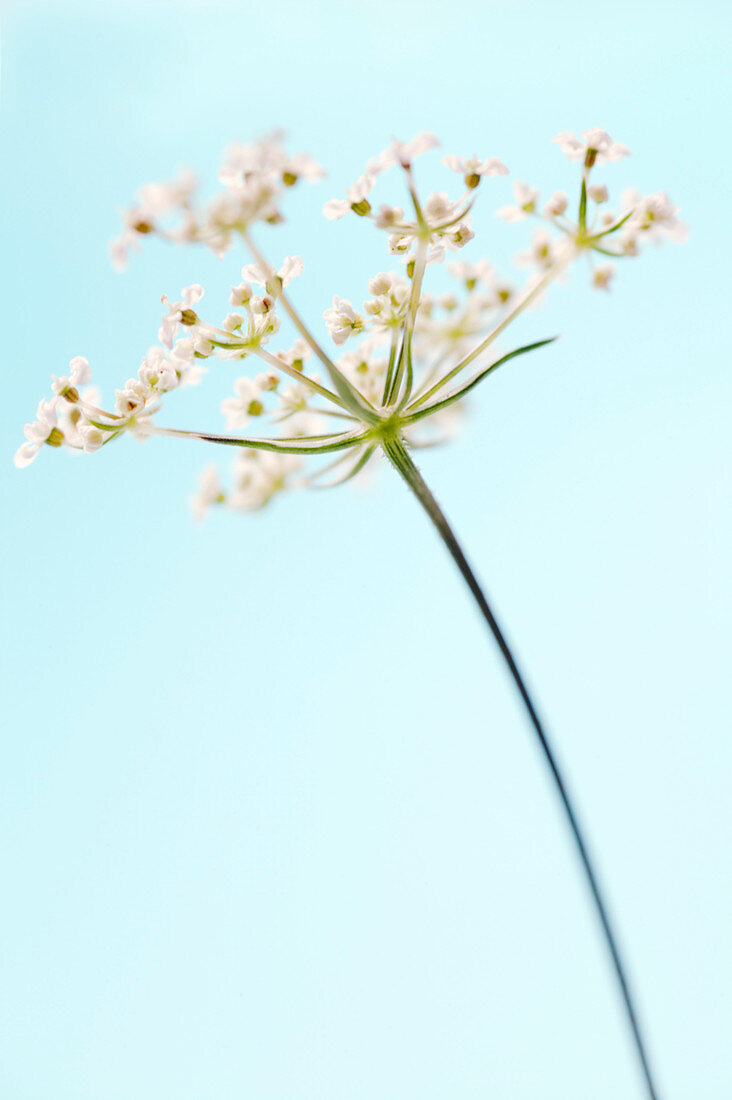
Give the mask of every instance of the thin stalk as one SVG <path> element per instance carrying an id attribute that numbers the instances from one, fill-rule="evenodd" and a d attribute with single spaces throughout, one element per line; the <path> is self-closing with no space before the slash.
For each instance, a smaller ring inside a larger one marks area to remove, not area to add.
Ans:
<path id="1" fill-rule="evenodd" d="M 498 646 L 528 714 L 571 832 L 612 962 L 639 1061 L 649 1100 L 659 1100 L 626 971 L 609 914 L 578 818 L 548 736 L 508 643 L 451 527 L 406 449 L 403 440 L 398 439 L 384 439 L 382 446 L 387 456 L 412 491 L 432 522 L 444 544 L 455 562 Z"/>
<path id="2" fill-rule="evenodd" d="M 516 317 L 542 293 L 556 276 L 577 256 L 577 249 L 567 242 L 563 253 L 539 280 L 527 291 L 520 298 L 480 344 L 427 391 L 408 406 L 408 412 L 421 405 L 485 351 Z"/>
<path id="3" fill-rule="evenodd" d="M 325 367 L 332 382 L 346 407 L 367 422 L 375 423 L 379 418 L 371 405 L 349 381 L 334 362 L 326 353 L 307 327 L 289 300 L 282 288 L 276 298 L 300 334 Z M 276 276 L 275 270 L 256 246 L 249 233 L 245 231 L 243 237 L 251 253 L 259 265 L 271 278 Z"/>
<path id="4" fill-rule="evenodd" d="M 428 240 L 420 239 L 417 246 L 409 304 L 405 318 L 400 351 L 395 372 L 385 400 L 386 405 L 396 402 L 405 368 L 407 372 L 407 378 L 403 403 L 409 399 L 412 386 L 412 356 L 411 347 L 416 318 L 420 302 L 421 288 L 426 266 L 428 244 Z"/>
<path id="5" fill-rule="evenodd" d="M 296 381 L 308 386 L 326 399 L 343 408 L 346 406 L 337 395 L 312 378 L 288 364 L 278 357 L 268 352 L 263 347 L 253 348 L 253 353 L 268 363 L 275 369 L 281 371 Z"/>
<path id="6" fill-rule="evenodd" d="M 389 357 L 382 397 L 382 405 L 386 405 L 391 386 L 396 359 L 397 347 L 399 339 L 399 332 L 395 329 L 392 334 Z"/>
<path id="7" fill-rule="evenodd" d="M 137 425 L 138 432 L 176 438 L 197 439 L 222 445 L 234 446 L 280 453 L 314 455 L 339 451 L 364 443 L 370 438 L 368 433 L 351 432 L 275 439 L 253 438 L 226 436 L 219 434 L 164 428 L 151 423 Z"/>

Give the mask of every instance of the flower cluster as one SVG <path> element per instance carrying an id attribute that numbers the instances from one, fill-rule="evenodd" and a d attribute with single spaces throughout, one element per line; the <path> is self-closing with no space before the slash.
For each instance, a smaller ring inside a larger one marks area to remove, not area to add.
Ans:
<path id="1" fill-rule="evenodd" d="M 350 211 L 373 220 L 376 227 L 389 232 L 388 245 L 390 253 L 409 261 L 419 240 L 426 241 L 429 246 L 426 257 L 427 264 L 443 260 L 447 249 L 456 250 L 462 248 L 474 237 L 470 220 L 473 199 L 471 193 L 477 188 L 483 176 L 506 175 L 509 169 L 497 158 L 482 160 L 476 156 L 464 160 L 456 156 L 445 156 L 442 161 L 446 166 L 464 177 L 466 192 L 461 198 L 452 201 L 445 192 L 431 193 L 422 204 L 417 197 L 412 176 L 412 163 L 417 156 L 439 145 L 435 135 L 425 132 L 409 143 L 395 141 L 368 164 L 366 171 L 347 189 L 347 198 L 329 200 L 322 210 L 329 220 L 338 220 Z M 415 217 L 406 217 L 402 206 L 382 204 L 374 211 L 368 198 L 380 174 L 396 164 L 406 172 Z"/>
<path id="2" fill-rule="evenodd" d="M 604 131 L 595 128 L 578 137 L 563 131 L 555 140 L 564 154 L 581 165 L 575 211 L 566 192 L 555 190 L 543 204 L 536 189 L 517 179 L 513 185 L 514 202 L 499 208 L 496 215 L 508 222 L 534 221 L 538 224 L 529 248 L 516 255 L 516 263 L 531 270 L 522 288 L 498 273 L 487 258 L 447 263 L 442 290 L 425 290 L 426 269 L 472 240 L 471 211 L 483 179 L 505 175 L 508 169 L 495 158 L 445 156 L 442 164 L 461 178 L 462 193 L 435 192 L 420 198 L 413 162 L 439 144 L 428 132 L 407 143 L 395 141 L 372 160 L 344 198 L 327 201 L 323 212 L 331 221 L 351 213 L 388 233 L 388 253 L 404 261 L 401 269 L 380 271 L 369 279 L 363 301 L 356 305 L 336 293 L 323 314 L 323 341 L 302 320 L 290 297 L 290 283 L 305 271 L 302 258 L 288 255 L 276 269 L 260 251 L 252 236 L 253 224 L 281 222 L 283 196 L 300 179 L 318 181 L 323 172 L 309 156 L 287 154 L 279 134 L 250 145 L 233 145 L 219 174 L 224 192 L 201 210 L 194 205 L 195 180 L 185 173 L 175 183 L 144 186 L 113 247 L 113 258 L 120 264 L 144 237 L 155 235 L 179 243 L 203 243 L 221 255 L 238 239 L 250 256 L 229 296 L 230 311 L 217 320 L 200 317 L 203 287 L 189 285 L 174 302 L 165 298 L 157 344 L 143 358 L 136 375 L 116 391 L 112 408 L 103 409 L 86 358 L 73 358 L 67 376 L 52 379 L 52 395 L 42 400 L 14 461 L 26 467 L 45 446 L 91 452 L 127 432 L 139 437 L 153 434 L 196 439 L 238 448 L 229 485 L 224 485 L 216 467 L 206 467 L 192 503 L 198 517 L 217 503 L 236 509 L 259 509 L 284 488 L 339 483 L 354 477 L 396 438 L 412 448 L 436 443 L 452 434 L 465 396 L 500 365 L 549 341 L 498 354 L 496 342 L 509 325 L 576 259 L 589 257 L 593 286 L 608 289 L 615 269 L 606 259 L 638 256 L 643 241 L 683 238 L 684 230 L 666 193 L 625 192 L 613 210 L 606 185 L 593 179 L 596 167 L 630 155 Z M 260 369 L 237 377 L 221 406 L 227 434 L 267 423 L 271 434 L 254 436 L 181 431 L 161 426 L 155 419 L 166 393 L 197 381 L 217 361 L 240 361 L 258 359 Z M 400 171 L 406 189 L 401 204 L 371 205 L 370 196 L 380 177 L 391 167 Z M 308 473 L 306 458 L 327 455 L 326 465 Z M 286 336 L 280 350 L 271 349 L 274 336 Z"/>
<path id="3" fill-rule="evenodd" d="M 564 251 L 569 240 L 574 250 L 588 255 L 592 265 L 592 284 L 595 288 L 608 290 L 616 268 L 608 262 L 592 263 L 596 255 L 617 258 L 638 255 L 642 244 L 665 236 L 676 241 L 685 240 L 686 230 L 676 216 L 678 211 L 664 191 L 645 196 L 634 190 L 625 190 L 621 195 L 617 211 L 608 206 L 609 194 L 607 185 L 590 183 L 590 172 L 594 166 L 618 161 L 631 154 L 626 146 L 616 142 L 602 128 L 584 131 L 581 139 L 564 130 L 553 140 L 570 160 L 582 161 L 583 167 L 579 205 L 576 220 L 568 215 L 570 199 L 564 191 L 555 191 L 542 206 L 538 190 L 517 179 L 513 185 L 515 203 L 498 209 L 495 215 L 510 223 L 532 218 L 538 222 L 530 251 L 517 255 L 517 262 L 540 269 L 550 270 Z"/>
<path id="4" fill-rule="evenodd" d="M 149 184 L 140 189 L 136 203 L 123 214 L 123 232 L 110 245 L 112 262 L 120 269 L 126 268 L 130 249 L 139 250 L 141 239 L 153 233 L 177 243 L 203 243 L 221 257 L 233 245 L 235 234 L 257 222 L 275 224 L 282 221 L 281 204 L 285 192 L 300 180 L 317 181 L 325 175 L 323 169 L 307 154 L 289 155 L 283 146 L 281 133 L 277 133 L 251 144 L 235 144 L 230 147 L 218 175 L 223 190 L 205 206 L 197 207 L 194 203 L 196 180 L 192 173 L 183 171 L 174 182 Z"/>

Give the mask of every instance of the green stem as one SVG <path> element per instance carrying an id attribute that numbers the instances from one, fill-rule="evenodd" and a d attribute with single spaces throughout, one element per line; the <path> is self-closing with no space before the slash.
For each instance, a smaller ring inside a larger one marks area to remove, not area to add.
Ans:
<path id="1" fill-rule="evenodd" d="M 444 544 L 453 558 L 498 646 L 525 707 L 568 823 L 611 959 L 638 1057 L 649 1100 L 659 1100 L 652 1074 L 625 968 L 609 914 L 577 815 L 549 739 L 518 666 L 504 635 L 451 527 L 406 449 L 401 438 L 386 438 L 382 444 L 386 455 L 412 491 L 432 522 Z"/>
<path id="2" fill-rule="evenodd" d="M 340 407 L 345 408 L 344 402 L 337 395 L 303 372 L 299 371 L 276 356 L 268 352 L 262 347 L 253 348 L 253 353 L 268 363 L 275 369 L 284 373 L 296 381 L 309 387 L 319 394 Z"/>
<path id="3" fill-rule="evenodd" d="M 164 428 L 151 423 L 137 426 L 146 433 L 177 438 L 194 439 L 224 445 L 291 454 L 315 455 L 339 451 L 367 442 L 370 438 L 367 432 L 359 434 L 357 432 L 273 439 L 227 436 L 219 434 Z"/>
<path id="4" fill-rule="evenodd" d="M 378 417 L 373 408 L 362 395 L 349 381 L 332 360 L 325 352 L 306 326 L 282 289 L 277 299 L 300 334 L 327 370 L 328 374 L 344 405 L 353 413 L 366 423 L 377 423 Z M 242 235 L 250 251 L 261 268 L 271 277 L 276 277 L 276 272 L 257 247 L 248 232 L 244 231 Z"/>
<path id="5" fill-rule="evenodd" d="M 389 391 L 386 396 L 385 404 L 388 406 L 397 400 L 404 372 L 407 371 L 407 380 L 402 404 L 406 404 L 411 392 L 413 376 L 412 371 L 412 354 L 411 347 L 416 318 L 420 302 L 421 288 L 426 266 L 427 252 L 430 243 L 425 239 L 420 239 L 417 246 L 409 305 L 405 318 L 401 347 L 394 376 Z"/>
<path id="6" fill-rule="evenodd" d="M 544 291 L 554 278 L 558 276 L 577 255 L 577 249 L 567 241 L 562 253 L 547 271 L 515 304 L 479 345 L 416 400 L 407 407 L 407 411 L 412 411 L 423 404 L 480 355 L 508 326 L 512 321 Z"/>

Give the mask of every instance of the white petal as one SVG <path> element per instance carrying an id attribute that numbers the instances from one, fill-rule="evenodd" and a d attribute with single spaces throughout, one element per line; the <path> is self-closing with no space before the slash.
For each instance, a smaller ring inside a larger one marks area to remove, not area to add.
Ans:
<path id="1" fill-rule="evenodd" d="M 38 443 L 25 442 L 19 447 L 14 456 L 14 465 L 18 468 L 24 468 L 30 464 L 35 458 L 40 450 L 42 444 Z"/>
<path id="2" fill-rule="evenodd" d="M 79 356 L 72 359 L 69 364 L 70 370 L 70 380 L 73 386 L 85 385 L 91 381 L 92 373 L 88 360 Z"/>
<path id="3" fill-rule="evenodd" d="M 242 267 L 241 274 L 242 278 L 245 283 L 255 283 L 264 286 L 267 281 L 267 273 L 257 264 L 250 264 Z"/>
<path id="4" fill-rule="evenodd" d="M 481 174 L 490 176 L 497 175 L 505 175 L 509 173 L 509 170 L 504 163 L 497 158 L 489 158 L 483 162 L 483 170 Z"/>
<path id="5" fill-rule="evenodd" d="M 301 274 L 304 269 L 304 262 L 300 256 L 291 256 L 285 258 L 283 265 L 278 274 L 282 280 L 284 286 L 288 285 L 291 280 Z"/>
<path id="6" fill-rule="evenodd" d="M 200 301 L 204 294 L 204 288 L 199 284 L 192 284 L 191 286 L 187 287 L 182 290 L 182 299 L 185 306 L 188 307 Z"/>
<path id="7" fill-rule="evenodd" d="M 323 207 L 323 214 L 329 220 L 338 220 L 344 216 L 350 208 L 350 204 L 345 200 L 333 199 L 325 203 Z"/>

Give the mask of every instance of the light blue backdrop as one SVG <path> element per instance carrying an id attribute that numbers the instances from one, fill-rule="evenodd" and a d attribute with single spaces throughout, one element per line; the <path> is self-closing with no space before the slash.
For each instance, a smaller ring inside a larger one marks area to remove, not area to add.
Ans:
<path id="1" fill-rule="evenodd" d="M 576 177 L 551 140 L 558 130 L 605 126 L 634 156 L 603 172 L 610 185 L 669 190 L 693 236 L 623 267 L 610 296 L 590 291 L 582 270 L 516 329 L 516 341 L 564 333 L 555 346 L 513 364 L 478 392 L 461 438 L 422 463 L 506 622 L 560 746 L 617 917 L 666 1099 L 725 1100 L 732 1095 L 729 801 L 729 290 L 727 4 L 421 3 L 42 4 L 28 0 L 5 11 L 2 107 L 4 609 L 2 807 L 3 866 L 0 1096 L 5 1100 L 470 1100 L 634 1100 L 642 1095 L 618 999 L 563 823 L 505 672 L 447 557 L 403 487 L 385 468 L 369 487 L 287 497 L 255 517 L 219 513 L 196 529 L 186 501 L 209 449 L 171 441 L 125 442 L 88 458 L 46 452 L 24 473 L 9 464 L 26 419 L 72 355 L 86 354 L 107 394 L 133 372 L 157 332 L 161 295 L 198 280 L 221 306 L 243 260 L 151 244 L 122 277 L 109 268 L 105 249 L 138 185 L 189 164 L 212 186 L 222 146 L 282 126 L 331 170 L 329 181 L 297 192 L 271 250 L 302 253 L 309 265 L 296 290 L 302 309 L 316 321 L 334 292 L 358 299 L 370 274 L 389 266 L 369 226 L 324 223 L 318 212 L 392 136 L 434 129 L 449 151 L 497 156 L 546 194 Z M 486 184 L 472 257 L 524 248 L 530 227 L 501 227 L 490 210 L 509 201 L 511 178 Z M 215 385 L 170 400 L 165 422 L 194 427 L 219 425 Z"/>

